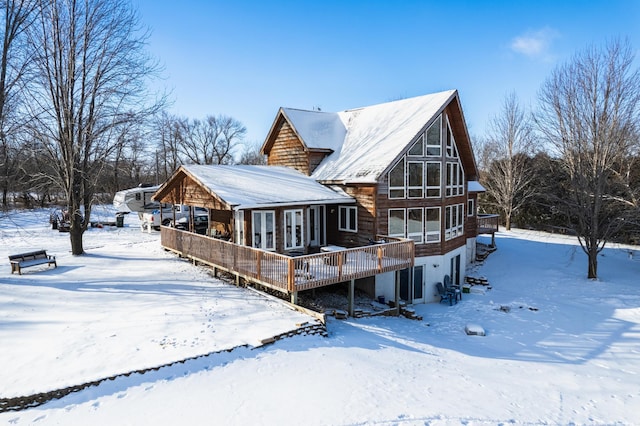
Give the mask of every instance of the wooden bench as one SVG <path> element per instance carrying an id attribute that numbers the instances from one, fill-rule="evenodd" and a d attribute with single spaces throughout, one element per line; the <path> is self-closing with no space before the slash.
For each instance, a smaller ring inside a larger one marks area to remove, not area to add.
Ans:
<path id="1" fill-rule="evenodd" d="M 57 267 L 55 256 L 47 255 L 46 250 L 35 251 L 26 253 L 11 255 L 9 257 L 11 268 L 11 272 L 12 274 L 17 271 L 20 275 L 22 268 L 44 264 L 53 265 Z"/>

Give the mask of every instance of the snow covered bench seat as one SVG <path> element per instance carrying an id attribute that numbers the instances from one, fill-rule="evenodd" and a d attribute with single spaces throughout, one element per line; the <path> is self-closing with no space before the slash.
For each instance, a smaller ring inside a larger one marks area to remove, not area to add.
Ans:
<path id="1" fill-rule="evenodd" d="M 12 255 L 9 256 L 11 267 L 11 274 L 17 271 L 20 275 L 22 268 L 44 264 L 53 265 L 57 267 L 55 256 L 47 255 L 45 249 L 31 252 Z"/>

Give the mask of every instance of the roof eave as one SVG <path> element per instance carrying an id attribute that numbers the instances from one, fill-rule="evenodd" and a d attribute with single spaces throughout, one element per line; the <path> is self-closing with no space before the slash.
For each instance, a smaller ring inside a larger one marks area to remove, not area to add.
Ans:
<path id="1" fill-rule="evenodd" d="M 338 199 L 310 200 L 301 201 L 268 203 L 242 204 L 233 206 L 233 210 L 250 210 L 257 209 L 278 208 L 285 207 L 304 206 L 315 205 L 338 204 L 353 204 L 357 201 L 352 198 L 342 198 Z"/>

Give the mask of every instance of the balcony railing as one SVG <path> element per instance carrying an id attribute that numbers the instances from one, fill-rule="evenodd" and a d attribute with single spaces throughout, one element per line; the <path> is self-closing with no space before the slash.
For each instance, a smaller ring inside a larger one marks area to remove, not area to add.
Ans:
<path id="1" fill-rule="evenodd" d="M 396 270 L 402 270 L 413 266 L 414 258 L 414 242 L 410 240 L 399 240 L 367 246 L 293 257 L 237 244 L 168 227 L 161 227 L 161 245 L 181 255 L 213 266 L 285 293 L 293 293 Z"/>
<path id="2" fill-rule="evenodd" d="M 477 219 L 477 234 L 492 234 L 498 231 L 499 215 L 495 214 L 478 214 Z"/>

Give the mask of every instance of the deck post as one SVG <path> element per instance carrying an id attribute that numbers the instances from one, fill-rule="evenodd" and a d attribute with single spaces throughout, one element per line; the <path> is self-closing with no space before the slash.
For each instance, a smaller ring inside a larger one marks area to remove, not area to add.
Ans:
<path id="1" fill-rule="evenodd" d="M 400 316 L 400 271 L 395 271 L 395 301 L 396 315 Z"/>
<path id="2" fill-rule="evenodd" d="M 352 279 L 349 281 L 348 300 L 348 313 L 350 317 L 354 316 L 355 294 L 355 281 L 356 280 Z"/>
<path id="3" fill-rule="evenodd" d="M 256 251 L 256 268 L 257 278 L 260 279 L 261 277 L 261 270 L 262 256 L 262 252 L 260 251 Z"/>
<path id="4" fill-rule="evenodd" d="M 290 302 L 295 305 L 299 304 L 298 303 L 298 292 L 296 291 L 290 293 Z"/>
<path id="5" fill-rule="evenodd" d="M 288 260 L 287 258 L 287 286 L 288 292 L 293 293 L 295 293 L 297 298 L 297 294 L 295 286 L 295 265 L 294 260 L 293 258 L 289 258 Z"/>

